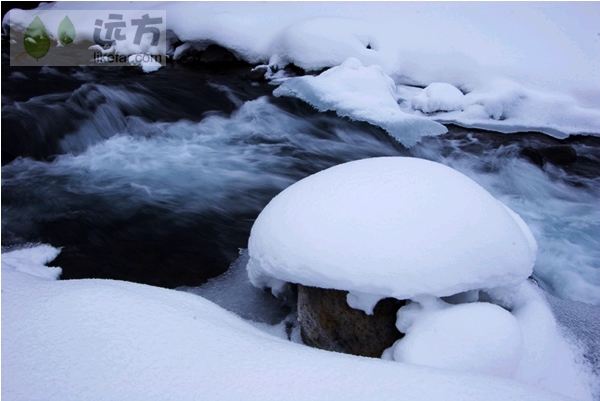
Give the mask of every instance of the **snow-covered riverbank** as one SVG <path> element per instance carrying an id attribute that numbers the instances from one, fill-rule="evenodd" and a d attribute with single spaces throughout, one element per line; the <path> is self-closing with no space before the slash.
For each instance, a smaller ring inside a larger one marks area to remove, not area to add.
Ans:
<path id="1" fill-rule="evenodd" d="M 203 50 L 216 43 L 249 63 L 262 65 L 269 82 L 252 82 L 240 75 L 183 67 L 176 60 L 149 75 L 135 70 L 97 67 L 13 68 L 3 56 L 2 81 L 3 108 L 2 237 L 2 259 L 2 397 L 15 400 L 144 399 L 323 399 L 508 400 L 592 399 L 600 365 L 597 339 L 600 296 L 600 180 L 600 80 L 597 23 L 600 11 L 594 3 L 133 3 L 66 2 L 41 6 L 59 11 L 73 8 L 166 10 L 170 53 L 175 59 L 187 49 Z M 306 176 L 342 163 L 379 156 L 410 156 L 442 163 L 463 173 L 519 214 L 531 229 L 539 247 L 532 273 L 540 288 L 528 281 L 522 319 L 529 313 L 544 317 L 542 326 L 528 326 L 529 343 L 538 343 L 518 377 L 502 378 L 319 351 L 300 344 L 291 317 L 276 325 L 290 311 L 251 287 L 244 273 L 246 253 L 235 263 L 239 248 L 246 248 L 252 222 L 273 196 Z M 541 154 L 554 145 L 574 156 L 562 164 L 546 160 Z M 27 28 L 31 14 L 12 11 L 10 24 Z M 284 70 L 288 62 L 308 71 L 328 70 L 300 77 Z M 55 280 L 60 271 L 43 266 L 55 258 L 63 277 L 83 280 Z M 91 37 L 97 11 L 89 11 L 89 30 L 80 32 Z M 232 270 L 203 286 L 196 286 L 227 269 L 232 262 Z M 185 288 L 188 293 L 140 284 Z M 59 21 L 45 21 L 52 35 Z M 557 324 L 545 299 L 549 298 Z"/>

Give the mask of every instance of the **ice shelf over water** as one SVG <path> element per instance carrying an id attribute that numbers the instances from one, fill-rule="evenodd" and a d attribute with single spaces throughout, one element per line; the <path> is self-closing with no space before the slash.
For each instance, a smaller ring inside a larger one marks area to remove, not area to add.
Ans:
<path id="1" fill-rule="evenodd" d="M 306 76 L 288 79 L 272 93 L 276 96 L 289 96 L 296 97 L 308 103 L 320 111 L 332 110 L 341 116 L 356 120 L 365 121 L 381 127 L 406 146 L 412 146 L 423 136 L 439 135 L 448 132 L 443 125 L 419 116 L 415 116 L 401 111 L 394 96 L 395 88 L 393 80 L 382 72 L 380 67 L 376 66 L 364 67 L 358 59 L 350 58 L 341 64 L 326 71 L 316 77 Z"/>

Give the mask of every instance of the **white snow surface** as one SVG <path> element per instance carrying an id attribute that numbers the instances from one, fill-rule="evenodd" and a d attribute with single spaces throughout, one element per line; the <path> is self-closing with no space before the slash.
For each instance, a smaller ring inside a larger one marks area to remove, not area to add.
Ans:
<path id="1" fill-rule="evenodd" d="M 2 254 L 2 400 L 104 400 L 113 399 L 142 400 L 194 400 L 198 398 L 216 400 L 262 400 L 275 398 L 279 400 L 351 400 L 408 398 L 412 400 L 531 400 L 550 401 L 567 399 L 561 395 L 508 379 L 450 371 L 317 350 L 270 335 L 201 297 L 182 292 L 126 282 L 95 279 L 56 281 L 43 264 L 57 254 L 58 250 L 43 245 Z"/>
<path id="2" fill-rule="evenodd" d="M 249 241 L 248 273 L 252 283 L 260 287 L 275 287 L 274 293 L 280 291 L 284 282 L 350 291 L 355 305 L 371 307 L 374 296 L 410 299 L 423 294 L 446 296 L 476 289 L 518 285 L 531 274 L 537 247 L 533 236 L 524 222 L 514 213 L 468 177 L 444 165 L 426 160 L 406 157 L 381 157 L 355 161 L 332 167 L 301 180 L 281 192 L 265 207 L 254 223 Z"/>
<path id="3" fill-rule="evenodd" d="M 581 344 L 576 342 L 572 337 L 565 335 L 564 328 L 559 327 L 544 294 L 538 287 L 529 282 L 524 282 L 515 289 L 499 288 L 489 291 L 486 295 L 490 296 L 489 300 L 511 311 L 512 315 L 517 319 L 523 336 L 523 354 L 513 377 L 519 381 L 536 384 L 548 389 L 580 399 L 597 399 L 600 395 L 600 383 L 596 374 L 595 378 L 591 372 L 594 368 L 589 366 L 583 359 L 581 349 Z"/>
<path id="4" fill-rule="evenodd" d="M 523 341 L 520 326 L 516 318 L 503 308 L 494 304 L 482 302 L 467 303 L 456 305 L 449 305 L 438 299 L 434 298 L 411 303 L 399 309 L 397 323 L 398 329 L 407 334 L 393 346 L 393 356 L 394 360 L 403 362 L 469 372 L 511 377 L 516 370 L 522 355 Z"/>
<path id="5" fill-rule="evenodd" d="M 455 86 L 466 94 L 461 110 L 442 111 L 427 118 L 440 122 L 507 132 L 535 130 L 560 138 L 573 134 L 600 135 L 600 42 L 597 22 L 600 18 L 600 9 L 595 2 L 384 2 L 267 2 L 58 2 L 41 5 L 40 9 L 70 10 L 77 9 L 158 9 L 167 11 L 167 28 L 189 46 L 201 50 L 213 43 L 229 48 L 238 58 L 279 68 L 293 63 L 307 70 L 315 71 L 340 65 L 349 58 L 356 58 L 366 67 L 378 65 L 383 74 L 393 79 L 399 92 L 407 92 L 406 85 L 425 87 L 433 83 L 444 83 Z M 31 14 L 16 10 L 2 21 L 25 29 Z M 412 98 L 398 97 L 403 112 L 423 116 L 412 108 Z M 324 91 L 331 86 L 324 79 L 312 82 L 311 90 Z M 48 21 L 46 26 L 53 37 L 60 20 Z M 92 37 L 94 12 L 89 14 L 89 31 L 83 34 Z M 172 48 L 175 58 L 181 53 Z M 369 87 L 367 81 L 360 88 Z M 362 106 L 369 109 L 366 100 Z"/>
<path id="6" fill-rule="evenodd" d="M 442 125 L 422 117 L 411 115 L 400 110 L 394 96 L 395 85 L 392 79 L 383 73 L 380 67 L 374 66 L 364 67 L 358 59 L 350 58 L 340 65 L 321 73 L 318 77 L 308 76 L 292 78 L 287 80 L 272 93 L 276 96 L 289 96 L 296 97 L 310 104 L 318 110 L 323 111 L 334 110 L 338 115 L 355 120 L 365 121 L 381 127 L 406 146 L 412 146 L 422 137 L 446 133 L 447 129 Z"/>
<path id="7" fill-rule="evenodd" d="M 154 59 L 150 55 L 144 54 L 133 54 L 128 57 L 128 63 L 133 66 L 140 66 L 143 72 L 147 73 L 156 71 L 162 67 L 160 63 Z"/>
<path id="8" fill-rule="evenodd" d="M 432 296 L 418 297 L 398 311 L 396 324 L 398 329 L 407 335 L 384 352 L 383 358 L 404 362 L 468 372 L 475 372 L 512 378 L 522 382 L 529 383 L 582 400 L 596 400 L 600 390 L 597 374 L 592 373 L 596 369 L 583 359 L 585 346 L 559 328 L 542 291 L 530 281 L 526 281 L 515 287 L 498 288 L 485 292 L 464 294 L 460 297 L 452 297 L 452 305 Z"/>
<path id="9" fill-rule="evenodd" d="M 430 113 L 442 111 L 452 111 L 461 109 L 464 97 L 463 93 L 451 84 L 435 82 L 429 85 L 416 96 L 412 98 L 411 102 L 414 109 L 419 110 L 425 113 Z"/>

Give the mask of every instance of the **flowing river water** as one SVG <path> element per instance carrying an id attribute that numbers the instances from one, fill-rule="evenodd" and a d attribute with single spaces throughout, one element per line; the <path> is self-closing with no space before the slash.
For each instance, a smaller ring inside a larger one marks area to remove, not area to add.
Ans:
<path id="1" fill-rule="evenodd" d="M 253 221 L 273 196 L 304 177 L 340 163 L 376 156 L 411 156 L 442 162 L 466 174 L 520 214 L 532 229 L 540 247 L 533 277 L 549 292 L 559 319 L 589 341 L 590 359 L 598 361 L 597 319 L 600 291 L 600 137 L 573 136 L 562 141 L 537 133 L 504 134 L 449 126 L 449 134 L 426 138 L 408 150 L 376 126 L 337 117 L 334 113 L 320 113 L 296 99 L 273 97 L 274 84 L 248 79 L 249 67 L 238 66 L 216 70 L 171 63 L 153 74 L 144 74 L 135 68 L 9 68 L 7 57 L 2 58 L 2 245 L 4 250 L 32 243 L 48 243 L 63 250 L 52 264 L 63 268 L 61 279 L 88 278 L 118 279 L 172 288 L 196 287 L 226 272 L 246 246 Z M 211 287 L 212 296 L 235 304 L 235 281 Z M 547 153 L 558 149 L 559 157 Z"/>

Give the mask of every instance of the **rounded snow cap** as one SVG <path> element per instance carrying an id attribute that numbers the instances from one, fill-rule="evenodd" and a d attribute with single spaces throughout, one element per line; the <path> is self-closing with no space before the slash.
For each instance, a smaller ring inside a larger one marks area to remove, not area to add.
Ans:
<path id="1" fill-rule="evenodd" d="M 422 294 L 447 296 L 470 290 L 517 285 L 531 274 L 537 247 L 530 230 L 520 217 L 465 175 L 439 163 L 408 157 L 381 157 L 350 162 L 321 171 L 292 185 L 271 200 L 254 223 L 249 241 L 248 273 L 253 284 L 260 287 L 272 287 L 275 293 L 287 282 L 323 288 L 345 290 L 363 297 L 409 299 Z"/>

